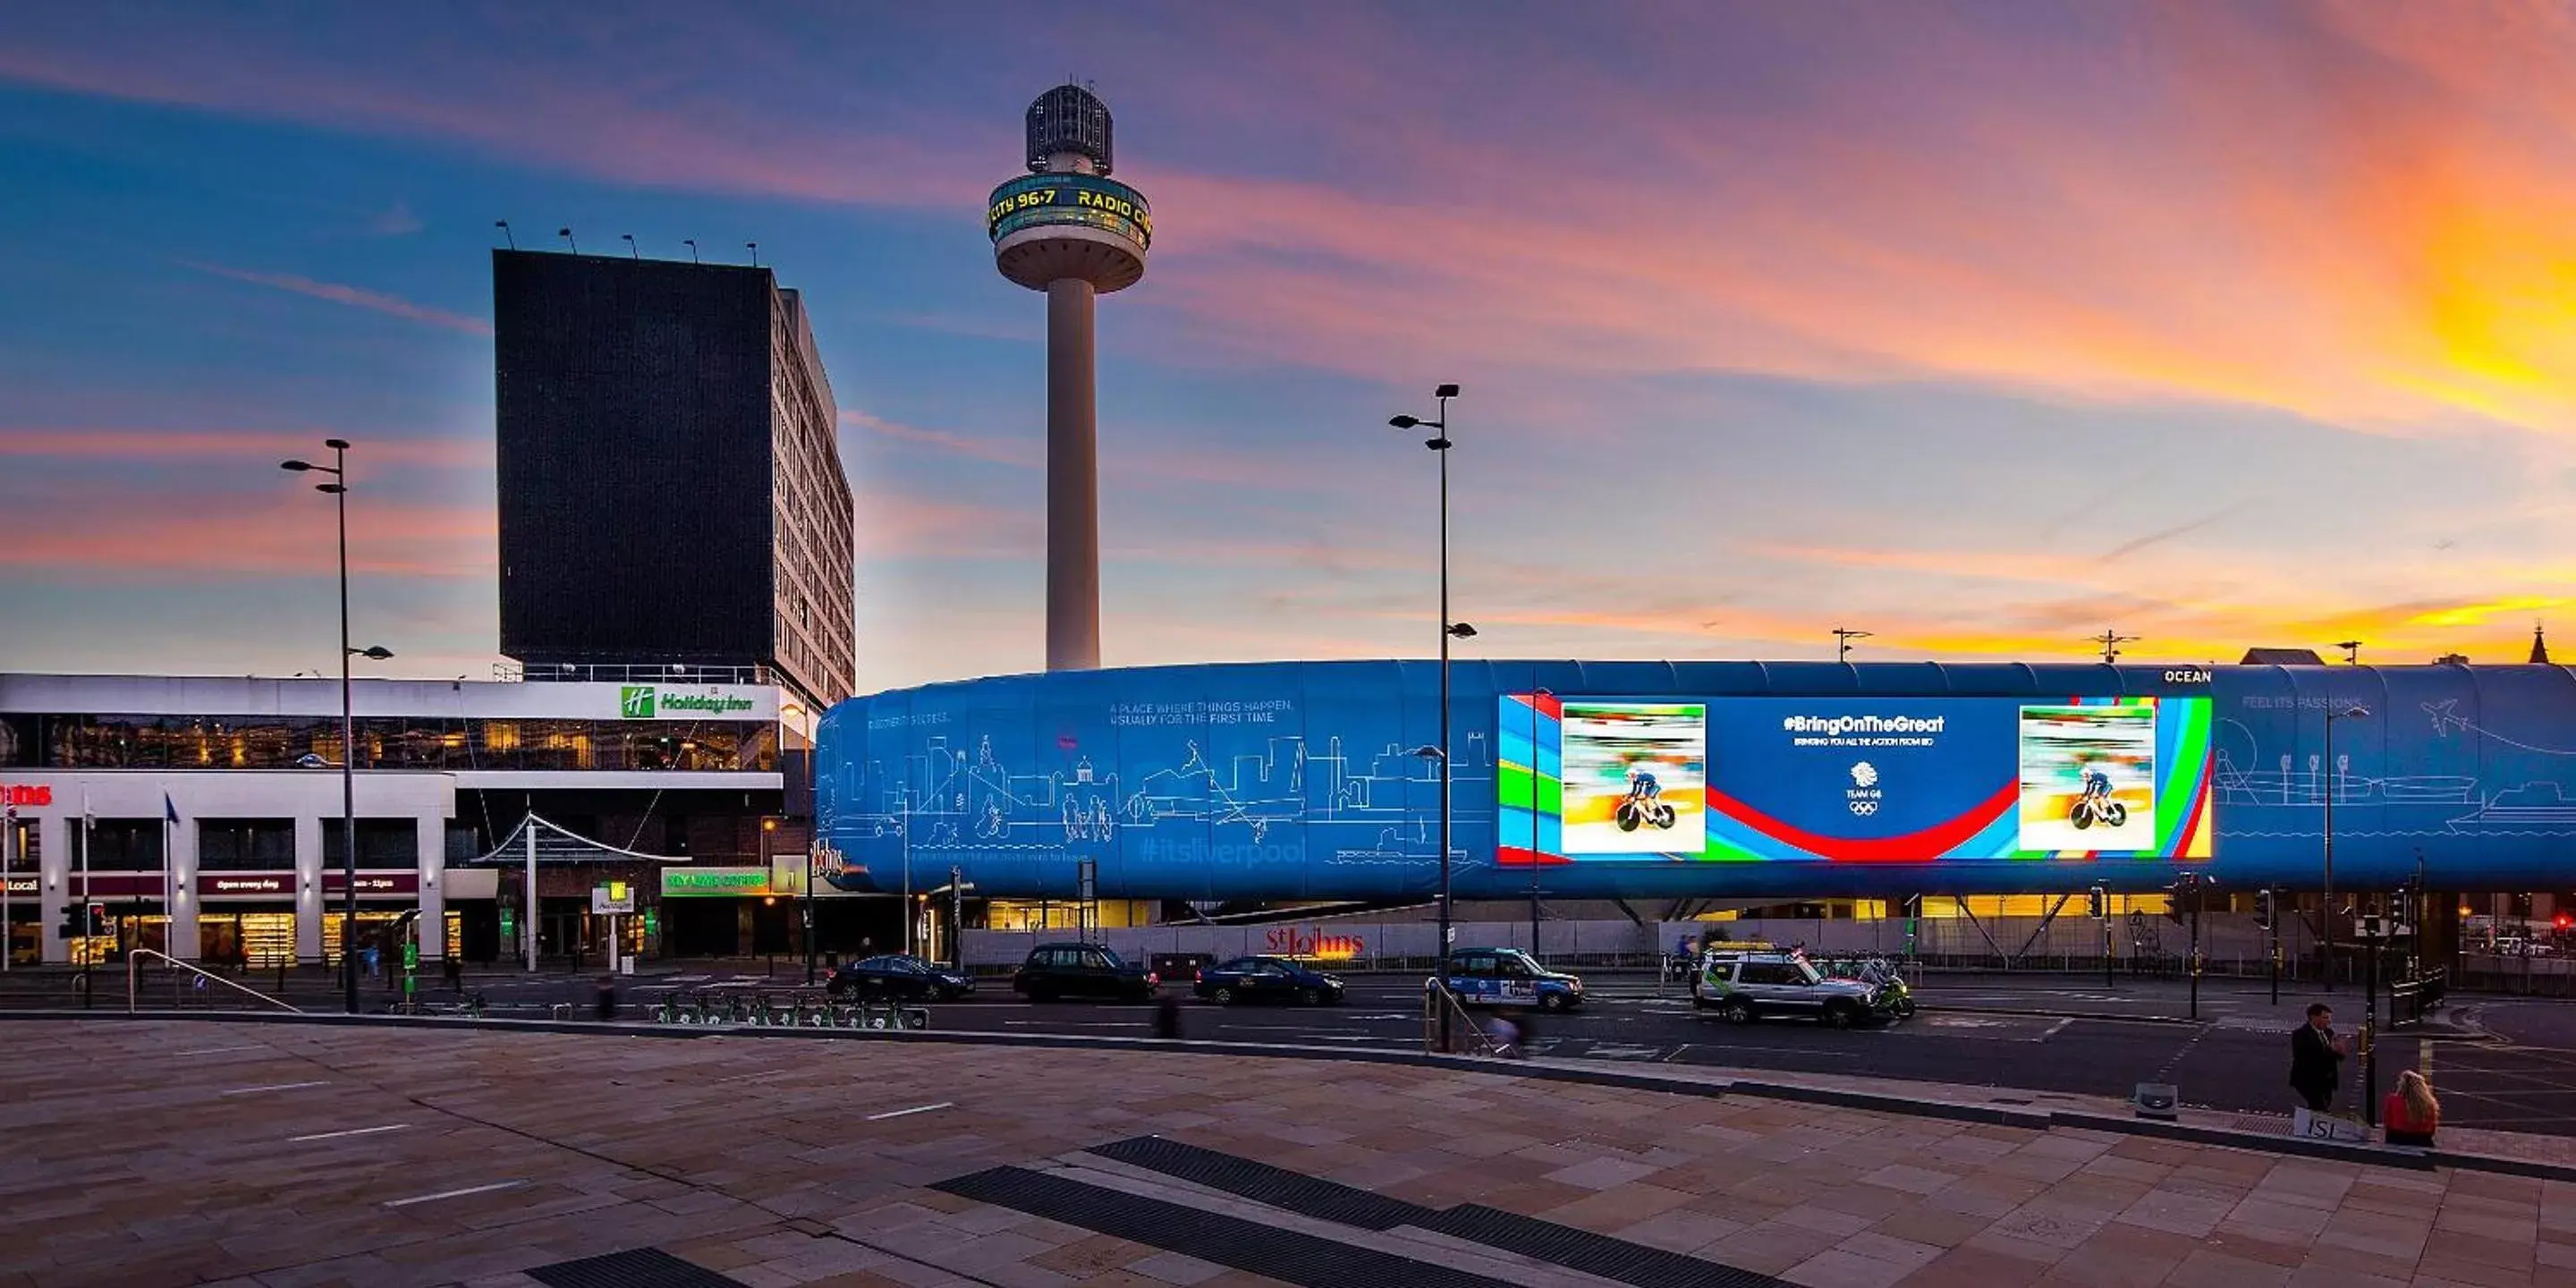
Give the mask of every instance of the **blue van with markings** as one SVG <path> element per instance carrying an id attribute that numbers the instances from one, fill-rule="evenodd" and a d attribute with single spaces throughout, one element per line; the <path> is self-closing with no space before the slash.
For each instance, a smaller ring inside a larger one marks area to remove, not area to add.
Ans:
<path id="1" fill-rule="evenodd" d="M 1452 952 L 1442 979 L 1448 989 L 1463 1005 L 1528 1008 L 1550 1011 L 1564 1011 L 1579 1008 L 1584 1000 L 1583 984 L 1578 976 L 1549 970 L 1518 948 L 1473 948 Z"/>

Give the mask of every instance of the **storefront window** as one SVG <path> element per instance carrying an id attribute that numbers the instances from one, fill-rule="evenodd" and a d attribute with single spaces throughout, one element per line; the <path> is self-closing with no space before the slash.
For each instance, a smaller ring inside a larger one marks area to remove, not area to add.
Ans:
<path id="1" fill-rule="evenodd" d="M 355 722 L 358 769 L 466 770 L 776 772 L 778 731 L 773 724 L 737 721 L 675 722 L 604 722 L 580 720 L 471 720 L 372 716 Z M 81 769 L 252 769 L 337 768 L 343 759 L 340 721 L 325 717 L 46 716 L 10 716 L 0 728 L 0 764 L 39 759 L 47 767 Z"/>
<path id="2" fill-rule="evenodd" d="M 356 820 L 359 867 L 373 869 L 406 869 L 416 867 L 418 860 L 417 824 L 411 819 L 361 819 Z M 323 825 L 323 860 L 325 868 L 336 869 L 345 864 L 344 828 L 342 819 L 325 819 Z"/>

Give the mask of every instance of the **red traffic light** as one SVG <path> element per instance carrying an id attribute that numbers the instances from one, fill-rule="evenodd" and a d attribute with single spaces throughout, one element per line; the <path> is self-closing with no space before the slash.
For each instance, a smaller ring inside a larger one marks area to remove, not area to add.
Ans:
<path id="1" fill-rule="evenodd" d="M 2555 915 L 2554 922 L 2555 928 L 2562 930 L 2567 930 L 2576 925 L 2576 918 L 2567 913 L 2561 913 Z"/>

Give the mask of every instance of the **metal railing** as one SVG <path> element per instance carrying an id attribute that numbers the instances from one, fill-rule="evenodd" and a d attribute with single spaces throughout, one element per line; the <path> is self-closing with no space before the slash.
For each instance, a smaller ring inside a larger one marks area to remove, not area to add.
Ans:
<path id="1" fill-rule="evenodd" d="M 138 1010 L 141 984 L 140 967 L 145 958 L 155 959 L 196 979 L 196 988 L 202 989 L 209 982 L 245 995 L 258 1001 L 279 1007 L 291 1013 L 302 1014 L 302 1010 L 280 999 L 209 973 L 158 950 L 134 948 L 127 951 L 128 981 L 128 1012 L 133 1013 Z"/>
<path id="2" fill-rule="evenodd" d="M 1422 1039 L 1424 1052 L 1442 1054 L 1441 1021 L 1444 1007 L 1449 1016 L 1449 1043 L 1446 1054 L 1503 1055 L 1502 1048 L 1489 1037 L 1481 1023 L 1465 1010 L 1454 994 L 1436 979 L 1425 981 Z"/>

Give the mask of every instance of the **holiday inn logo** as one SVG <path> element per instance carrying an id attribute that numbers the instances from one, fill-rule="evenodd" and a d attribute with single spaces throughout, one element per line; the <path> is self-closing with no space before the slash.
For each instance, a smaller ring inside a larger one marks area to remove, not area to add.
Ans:
<path id="1" fill-rule="evenodd" d="M 754 710 L 756 704 L 748 697 L 716 691 L 698 692 L 662 691 L 656 686 L 631 686 L 620 686 L 620 718 L 644 720 L 670 717 L 684 712 L 704 716 L 726 716 Z"/>

